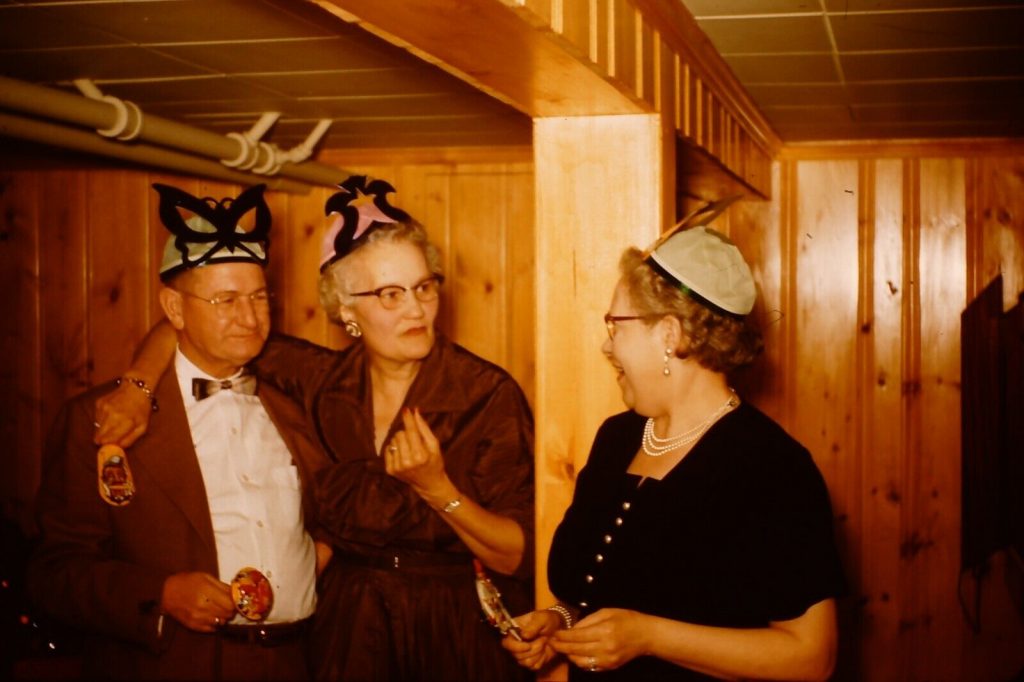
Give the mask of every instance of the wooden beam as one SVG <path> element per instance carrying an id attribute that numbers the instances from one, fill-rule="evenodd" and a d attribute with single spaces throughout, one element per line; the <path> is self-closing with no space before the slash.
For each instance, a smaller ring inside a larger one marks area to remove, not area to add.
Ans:
<path id="1" fill-rule="evenodd" d="M 318 4 L 347 21 L 352 22 L 434 64 L 483 91 L 532 117 L 628 114 L 642 113 L 649 108 L 635 93 L 608 80 L 603 73 L 566 48 L 568 44 L 554 33 L 539 26 L 540 18 L 532 23 L 523 19 L 537 16 L 533 12 L 511 8 L 496 0 L 453 2 L 449 0 L 404 0 L 400 2 L 381 2 L 377 0 L 317 0 Z"/>

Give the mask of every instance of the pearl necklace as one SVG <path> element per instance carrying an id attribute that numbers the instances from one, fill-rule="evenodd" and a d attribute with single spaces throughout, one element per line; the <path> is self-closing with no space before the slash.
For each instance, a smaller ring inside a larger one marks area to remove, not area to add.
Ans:
<path id="1" fill-rule="evenodd" d="M 739 403 L 739 399 L 734 390 L 728 400 L 719 408 L 707 417 L 704 421 L 682 433 L 672 437 L 663 439 L 657 437 L 654 433 L 654 418 L 649 418 L 645 424 L 643 436 L 642 447 L 645 454 L 652 457 L 658 457 L 695 441 L 701 437 L 719 417 L 729 410 L 735 408 Z"/>

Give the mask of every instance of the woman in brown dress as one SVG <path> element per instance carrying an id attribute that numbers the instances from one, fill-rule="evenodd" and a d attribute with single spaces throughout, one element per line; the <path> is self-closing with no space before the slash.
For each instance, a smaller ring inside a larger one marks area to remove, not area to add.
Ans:
<path id="1" fill-rule="evenodd" d="M 522 679 L 525 673 L 500 646 L 499 633 L 483 621 L 474 586 L 473 557 L 486 566 L 510 608 L 518 613 L 530 608 L 533 546 L 533 424 L 529 406 L 518 384 L 503 370 L 442 337 L 435 329 L 441 276 L 437 254 L 422 228 L 383 199 L 391 187 L 379 181 L 366 187 L 362 178 L 351 178 L 327 205 L 342 216 L 326 238 L 320 285 L 321 302 L 331 319 L 343 326 L 357 342 L 339 353 L 294 338 L 272 337 L 253 368 L 259 377 L 288 392 L 305 407 L 334 463 L 321 472 L 316 485 L 317 504 L 333 555 L 321 576 L 318 607 L 311 639 L 311 666 L 317 678 L 347 680 L 455 680 Z M 144 351 L 130 373 L 148 381 L 160 362 Z M 359 195 L 375 195 L 375 201 L 356 208 L 349 203 Z"/>

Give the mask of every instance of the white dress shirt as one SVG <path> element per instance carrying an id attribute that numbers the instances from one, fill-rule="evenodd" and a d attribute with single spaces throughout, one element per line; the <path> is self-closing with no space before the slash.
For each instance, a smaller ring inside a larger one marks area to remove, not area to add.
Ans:
<path id="1" fill-rule="evenodd" d="M 269 579 L 273 588 L 274 603 L 265 623 L 291 622 L 309 617 L 315 609 L 315 551 L 313 542 L 303 525 L 299 475 L 291 454 L 258 397 L 229 390 L 221 390 L 198 402 L 192 394 L 192 378 L 214 379 L 193 364 L 179 349 L 176 354 L 175 367 L 196 452 L 205 485 L 217 550 L 220 580 L 229 584 L 241 567 L 255 567 Z M 232 623 L 249 623 L 244 617 L 236 613 Z"/>

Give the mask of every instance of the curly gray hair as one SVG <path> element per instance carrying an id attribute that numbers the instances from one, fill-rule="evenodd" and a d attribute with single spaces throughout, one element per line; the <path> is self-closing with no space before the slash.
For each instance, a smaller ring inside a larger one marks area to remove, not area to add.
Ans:
<path id="1" fill-rule="evenodd" d="M 345 324 L 340 315 L 340 307 L 353 305 L 356 299 L 351 294 L 352 256 L 358 253 L 361 248 L 371 243 L 409 243 L 421 249 L 431 274 L 442 275 L 440 251 L 429 239 L 423 226 L 412 220 L 388 224 L 380 224 L 371 230 L 362 243 L 356 244 L 348 254 L 328 267 L 320 276 L 318 284 L 319 300 L 330 321 L 340 325 Z"/>

